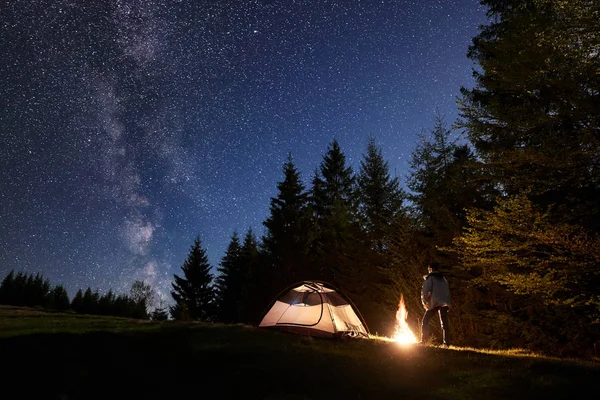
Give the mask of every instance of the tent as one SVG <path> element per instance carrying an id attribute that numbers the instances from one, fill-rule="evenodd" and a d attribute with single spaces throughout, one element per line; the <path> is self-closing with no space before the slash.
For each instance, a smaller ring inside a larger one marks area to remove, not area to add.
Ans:
<path id="1" fill-rule="evenodd" d="M 369 333 L 365 323 L 357 309 L 345 295 L 331 285 L 321 281 L 303 281 L 290 286 L 279 294 L 267 309 L 268 309 L 258 327 L 273 328 L 284 331 L 312 336 L 331 337 L 368 337 Z"/>

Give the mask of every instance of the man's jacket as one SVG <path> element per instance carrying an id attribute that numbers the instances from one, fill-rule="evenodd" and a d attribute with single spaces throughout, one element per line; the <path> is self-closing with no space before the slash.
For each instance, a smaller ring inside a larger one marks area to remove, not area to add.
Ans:
<path id="1" fill-rule="evenodd" d="M 451 300 L 449 286 L 448 282 L 441 272 L 437 271 L 434 271 L 426 276 L 423 286 L 421 298 L 423 304 L 426 309 L 430 310 L 436 307 L 451 306 Z"/>

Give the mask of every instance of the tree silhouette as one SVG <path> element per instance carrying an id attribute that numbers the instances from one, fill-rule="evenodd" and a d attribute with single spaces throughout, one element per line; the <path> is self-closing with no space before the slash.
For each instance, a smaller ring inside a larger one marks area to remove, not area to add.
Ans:
<path id="1" fill-rule="evenodd" d="M 273 273 L 273 284 L 278 290 L 308 275 L 306 270 L 309 266 L 309 236 L 310 222 L 307 207 L 307 194 L 301 180 L 301 176 L 294 164 L 291 153 L 283 167 L 283 180 L 277 183 L 278 195 L 270 200 L 270 214 L 264 222 L 266 232 L 263 238 L 263 242 L 267 258 Z"/>
<path id="2" fill-rule="evenodd" d="M 355 178 L 352 168 L 346 165 L 346 158 L 335 138 L 330 145 L 313 179 L 313 185 L 311 193 L 311 204 L 316 222 L 315 238 L 313 245 L 315 265 L 319 270 L 321 279 L 331 282 L 349 293 L 353 292 L 352 286 L 358 284 L 360 267 L 355 261 L 360 257 L 361 245 L 357 235 L 359 230 L 357 222 L 357 210 Z"/>
<path id="3" fill-rule="evenodd" d="M 358 187 L 359 213 L 362 227 L 372 245 L 371 248 L 379 253 L 384 253 L 389 246 L 389 237 L 397 217 L 404 215 L 403 200 L 405 195 L 400 187 L 399 179 L 390 175 L 388 163 L 384 159 L 380 148 L 376 146 L 374 138 L 370 138 L 365 155 L 360 164 L 360 170 L 357 181 Z"/>
<path id="4" fill-rule="evenodd" d="M 63 311 L 69 310 L 70 306 L 70 301 L 66 289 L 61 285 L 56 285 L 50 293 L 50 300 L 51 308 L 58 310 Z"/>
<path id="5" fill-rule="evenodd" d="M 206 251 L 202 248 L 200 237 L 197 236 L 185 262 L 181 268 L 183 272 L 183 278 L 175 274 L 171 294 L 176 304 L 170 308 L 171 314 L 174 319 L 185 319 L 189 317 L 190 319 L 204 321 L 210 321 L 214 319 L 214 289 L 212 285 L 213 276 L 210 272 L 211 267 L 206 256 Z"/>
<path id="6" fill-rule="evenodd" d="M 72 301 L 71 302 L 71 309 L 77 313 L 83 313 L 84 308 L 83 303 L 83 293 L 82 289 L 78 289 Z"/>
<path id="7" fill-rule="evenodd" d="M 242 272 L 242 251 L 237 232 L 234 232 L 228 246 L 225 254 L 220 263 L 218 270 L 219 274 L 215 280 L 217 320 L 223 322 L 240 322 L 239 310 L 243 287 L 246 278 Z"/>
<path id="8" fill-rule="evenodd" d="M 15 275 L 14 270 L 11 270 L 3 280 L 0 284 L 0 304 L 14 305 L 16 294 Z"/>

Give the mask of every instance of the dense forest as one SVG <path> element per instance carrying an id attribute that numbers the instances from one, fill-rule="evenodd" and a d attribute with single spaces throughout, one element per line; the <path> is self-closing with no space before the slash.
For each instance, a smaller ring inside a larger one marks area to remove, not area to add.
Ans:
<path id="1" fill-rule="evenodd" d="M 458 102 L 460 115 L 457 121 L 446 122 L 441 114 L 431 116 L 436 121 L 433 130 L 423 133 L 410 158 L 410 173 L 401 180 L 390 173 L 383 151 L 371 137 L 357 171 L 352 170 L 337 140 L 333 139 L 311 177 L 301 177 L 290 154 L 284 163 L 276 197 L 270 198 L 270 213 L 264 222 L 265 234 L 258 238 L 251 229 L 234 233 L 214 276 L 199 235 L 194 241 L 179 274 L 174 275 L 170 313 L 174 319 L 256 324 L 275 295 L 292 283 L 309 278 L 332 282 L 354 301 L 372 333 L 392 335 L 400 293 L 406 299 L 410 325 L 417 329 L 422 313 L 420 290 L 428 263 L 438 262 L 450 283 L 453 299 L 450 321 L 455 345 L 497 348 L 524 348 L 562 356 L 598 356 L 600 341 L 600 45 L 600 6 L 596 0 L 483 0 L 490 21 L 473 40 L 467 55 L 476 64 L 474 88 L 462 88 Z M 48 300 L 67 308 L 67 302 L 58 287 L 50 292 Z"/>

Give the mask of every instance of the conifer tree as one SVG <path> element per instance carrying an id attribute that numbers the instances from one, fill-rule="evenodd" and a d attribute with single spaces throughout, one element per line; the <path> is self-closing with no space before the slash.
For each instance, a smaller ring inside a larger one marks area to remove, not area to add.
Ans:
<path id="1" fill-rule="evenodd" d="M 52 308 L 58 310 L 65 311 L 70 308 L 70 301 L 66 289 L 61 285 L 56 285 L 50 293 L 50 297 L 51 301 L 50 303 Z"/>
<path id="2" fill-rule="evenodd" d="M 48 305 L 50 288 L 50 284 L 49 280 L 44 278 L 40 273 L 35 274 L 37 275 L 30 274 L 28 278 L 25 291 L 26 305 L 32 307 L 36 306 L 40 306 L 44 307 Z"/>
<path id="3" fill-rule="evenodd" d="M 201 321 L 212 321 L 214 318 L 214 289 L 212 285 L 213 276 L 210 272 L 211 267 L 207 257 L 206 252 L 202 247 L 200 237 L 197 236 L 182 267 L 183 278 L 175 274 L 171 294 L 176 304 L 170 308 L 171 314 L 174 319 L 184 319 L 188 318 Z"/>
<path id="4" fill-rule="evenodd" d="M 83 292 L 81 288 L 76 292 L 76 293 L 72 301 L 71 302 L 71 308 L 74 312 L 79 313 L 83 313 Z"/>
<path id="5" fill-rule="evenodd" d="M 122 317 L 133 318 L 139 317 L 136 314 L 138 307 L 134 301 L 128 296 L 124 294 L 119 294 L 121 295 L 116 296 L 113 307 L 113 311 L 111 315 Z"/>
<path id="6" fill-rule="evenodd" d="M 20 271 L 16 275 L 14 281 L 14 288 L 15 290 L 12 305 L 18 306 L 22 306 L 26 305 L 26 296 L 27 292 L 26 291 L 28 279 L 28 275 Z"/>
<path id="7" fill-rule="evenodd" d="M 98 302 L 98 313 L 101 315 L 115 315 L 115 305 L 116 297 L 112 289 L 108 289 L 110 290 L 101 296 Z"/>
<path id="8" fill-rule="evenodd" d="M 404 213 L 403 205 L 404 193 L 400 187 L 400 183 L 397 177 L 391 178 L 388 163 L 384 160 L 381 149 L 376 146 L 374 138 L 370 138 L 367 148 L 367 152 L 360 164 L 360 170 L 357 181 L 360 223 L 367 236 L 372 244 L 371 248 L 379 253 L 384 253 L 389 246 L 389 236 L 398 217 Z"/>
<path id="9" fill-rule="evenodd" d="M 477 162 L 468 145 L 458 145 L 452 137 L 453 133 L 447 126 L 439 112 L 435 117 L 435 125 L 428 138 L 422 133 L 420 142 L 412 153 L 410 174 L 407 183 L 411 192 L 409 197 L 413 205 L 413 214 L 420 230 L 431 248 L 438 246 L 448 246 L 454 237 L 459 234 L 466 221 L 465 210 L 473 207 L 489 209 L 496 194 L 492 184 L 482 178 L 481 167 Z"/>
<path id="10" fill-rule="evenodd" d="M 270 284 L 268 269 L 268 265 L 265 261 L 260 252 L 258 240 L 250 227 L 245 234 L 241 249 L 240 263 L 246 276 L 245 283 L 242 290 L 242 297 L 240 301 L 240 321 L 244 323 L 257 324 L 262 313 L 272 299 L 273 288 Z"/>
<path id="11" fill-rule="evenodd" d="M 16 295 L 15 279 L 15 275 L 14 270 L 11 270 L 3 280 L 0 286 L 0 304 L 13 305 Z"/>
<path id="12" fill-rule="evenodd" d="M 314 210 L 317 216 L 322 219 L 334 217 L 343 217 L 350 221 L 354 216 L 356 203 L 355 198 L 355 179 L 352 167 L 346 165 L 346 158 L 341 149 L 338 141 L 335 138 L 328 147 L 328 149 L 313 180 L 313 203 Z"/>
<path id="13" fill-rule="evenodd" d="M 316 221 L 315 238 L 314 242 L 315 258 L 314 264 L 319 270 L 319 276 L 324 280 L 329 281 L 348 292 L 352 291 L 349 287 L 350 281 L 358 279 L 359 268 L 356 262 L 360 251 L 360 242 L 357 237 L 358 225 L 356 220 L 357 210 L 354 173 L 351 167 L 346 165 L 346 158 L 335 138 L 330 145 L 313 179 L 313 184 L 311 196 L 312 209 Z"/>
<path id="14" fill-rule="evenodd" d="M 361 161 L 357 189 L 360 225 L 362 230 L 362 242 L 366 244 L 362 249 L 361 259 L 365 265 L 360 272 L 363 284 L 369 288 L 365 299 L 356 298 L 367 318 L 369 326 L 381 332 L 391 332 L 396 321 L 395 317 L 400 293 L 398 285 L 394 279 L 396 274 L 392 249 L 392 239 L 404 221 L 403 192 L 400 188 L 399 180 L 390 176 L 388 164 L 384 159 L 380 148 L 376 146 L 374 139 L 370 137 L 366 153 Z"/>
<path id="15" fill-rule="evenodd" d="M 309 253 L 310 223 L 307 206 L 307 194 L 300 175 L 294 164 L 290 153 L 283 167 L 284 180 L 277 183 L 278 192 L 277 197 L 270 199 L 270 215 L 264 222 L 266 231 L 263 242 L 267 255 L 270 268 L 272 268 L 272 281 L 277 290 L 305 277 L 310 264 L 308 260 Z"/>
<path id="16" fill-rule="evenodd" d="M 468 56 L 479 65 L 474 74 L 477 84 L 472 90 L 462 89 L 461 122 L 491 177 L 499 184 L 505 193 L 512 196 L 527 188 L 531 188 L 530 199 L 545 208 L 554 203 L 552 216 L 556 221 L 573 222 L 583 226 L 591 232 L 598 232 L 600 228 L 600 120 L 600 68 L 598 22 L 600 18 L 600 9 L 595 1 L 583 0 L 556 1 L 552 0 L 485 0 L 481 3 L 489 7 L 490 23 L 482 28 L 469 50 Z"/>
<path id="17" fill-rule="evenodd" d="M 168 320 L 169 315 L 168 310 L 168 309 L 165 305 L 163 299 L 160 299 L 158 304 L 154 310 L 152 312 L 150 316 L 153 321 L 163 321 Z"/>
<path id="18" fill-rule="evenodd" d="M 242 269 L 242 251 L 237 231 L 234 231 L 225 254 L 220 263 L 218 270 L 219 274 L 215 280 L 217 320 L 223 322 L 232 323 L 240 321 L 239 309 L 243 286 L 246 278 L 243 274 Z"/>
<path id="19" fill-rule="evenodd" d="M 81 313 L 88 314 L 96 314 L 98 310 L 99 295 L 98 291 L 92 292 L 92 290 L 89 286 L 84 293 L 81 306 Z"/>

